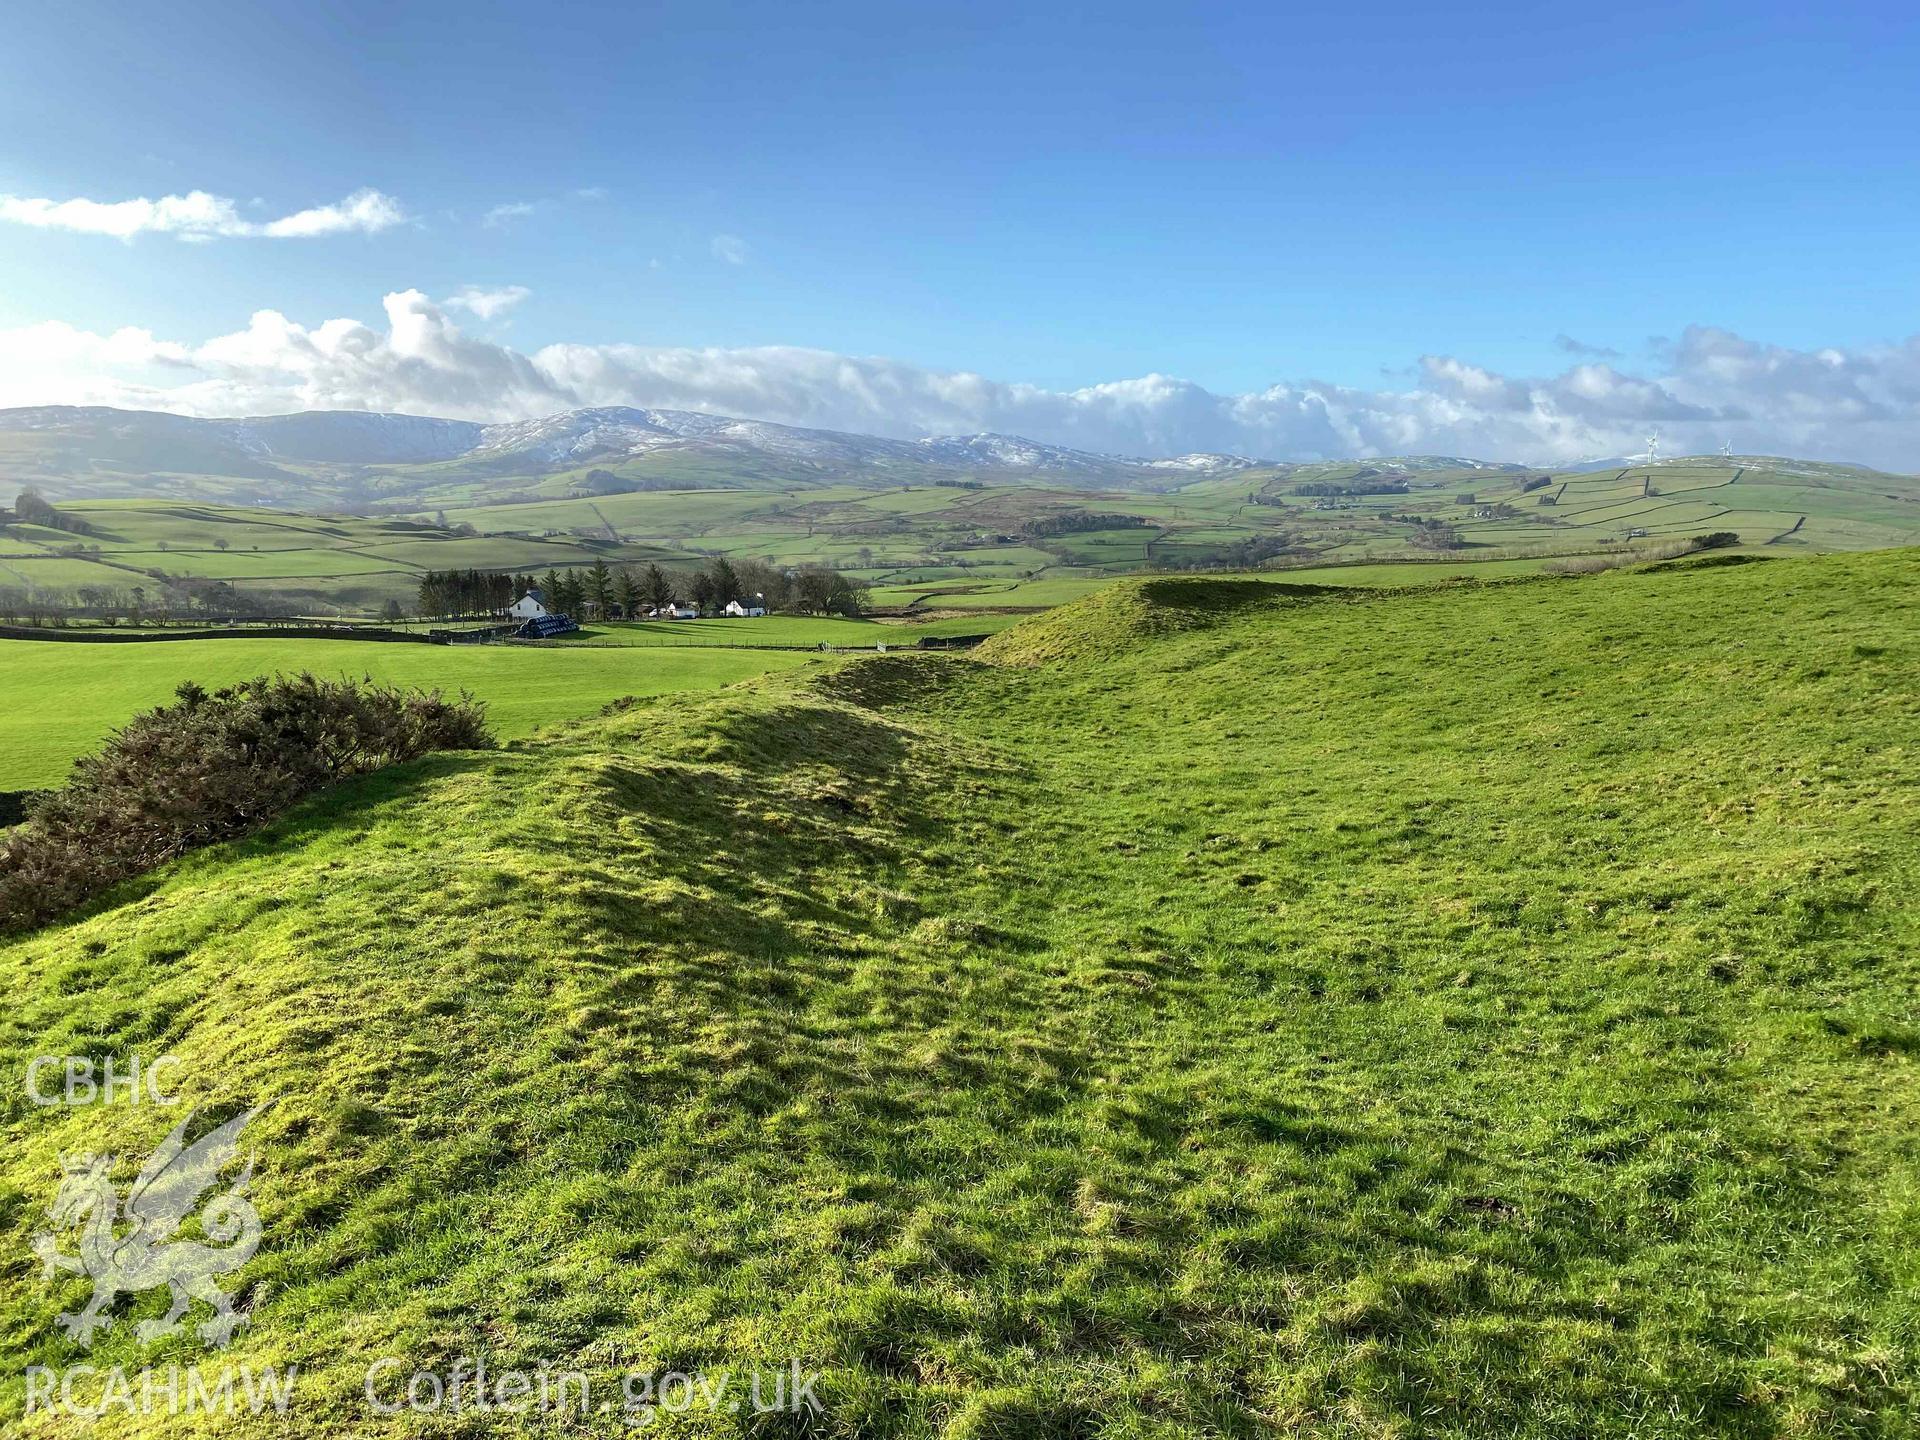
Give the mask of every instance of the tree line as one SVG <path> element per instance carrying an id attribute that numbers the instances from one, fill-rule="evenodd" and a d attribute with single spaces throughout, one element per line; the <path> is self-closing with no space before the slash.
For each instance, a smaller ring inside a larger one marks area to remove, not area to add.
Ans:
<path id="1" fill-rule="evenodd" d="M 550 569 L 542 576 L 472 570 L 426 573 L 420 582 L 416 613 L 433 616 L 490 613 L 504 609 L 529 588 L 539 586 L 548 609 L 580 619 L 632 619 L 676 603 L 693 605 L 708 615 L 735 601 L 775 613 L 858 615 L 866 608 L 868 586 L 861 580 L 817 564 L 785 569 L 760 562 L 720 557 L 695 570 L 667 569 L 652 562 L 638 569 L 615 568 L 600 560 L 585 568 Z"/>
<path id="2" fill-rule="evenodd" d="M 1292 493 L 1297 496 L 1318 497 L 1348 497 L 1378 494 L 1407 494 L 1410 487 L 1405 480 L 1355 477 L 1349 480 L 1304 482 L 1293 486 Z"/>
<path id="3" fill-rule="evenodd" d="M 32 488 L 21 490 L 12 508 L 11 517 L 14 523 L 30 524 L 78 535 L 92 534 L 92 528 L 85 520 L 76 515 L 60 511 Z M 0 523 L 7 523 L 5 512 L 0 512 Z"/>
<path id="4" fill-rule="evenodd" d="M 429 615 L 467 614 L 500 610 L 513 602 L 531 580 L 521 581 L 512 573 L 467 569 L 426 572 L 419 581 L 417 600 L 419 613 Z"/>
<path id="5" fill-rule="evenodd" d="M 198 619 L 279 617 L 296 613 L 306 601 L 300 597 L 258 588 L 238 589 L 228 581 L 201 577 L 154 577 L 150 583 L 125 586 L 86 584 L 72 587 L 0 586 L 0 623 L 59 626 L 76 619 L 118 619 L 133 624 L 161 624 Z"/>

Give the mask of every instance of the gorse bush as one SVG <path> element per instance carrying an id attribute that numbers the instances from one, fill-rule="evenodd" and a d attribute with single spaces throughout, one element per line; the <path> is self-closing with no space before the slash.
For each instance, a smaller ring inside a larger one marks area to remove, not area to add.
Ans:
<path id="1" fill-rule="evenodd" d="M 187 852 L 255 830 L 304 797 L 342 780 L 438 750 L 491 747 L 481 704 L 464 694 L 457 699 L 361 682 L 324 680 L 306 675 L 261 677 L 211 693 L 192 682 L 178 687 L 176 703 L 139 715 L 95 754 L 77 761 L 69 785 L 31 801 L 27 821 L 0 840 L 0 931 L 38 924 L 125 880 Z"/>

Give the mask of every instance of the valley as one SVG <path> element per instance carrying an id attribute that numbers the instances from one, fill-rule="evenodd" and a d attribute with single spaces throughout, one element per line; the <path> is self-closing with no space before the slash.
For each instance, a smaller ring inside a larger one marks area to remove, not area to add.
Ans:
<path id="1" fill-rule="evenodd" d="M 1565 472 L 1433 457 L 1279 465 L 1215 456 L 1180 465 L 1076 455 L 998 436 L 902 449 L 903 442 L 805 432 L 711 417 L 678 417 L 693 439 L 611 426 L 605 412 L 581 412 L 526 426 L 453 427 L 454 443 L 481 447 L 457 459 L 354 467 L 379 480 L 356 507 L 338 508 L 343 461 L 299 458 L 431 449 L 454 424 L 396 416 L 292 416 L 293 455 L 262 459 L 263 433 L 291 445 L 274 423 L 137 419 L 191 428 L 205 470 L 189 477 L 120 469 L 114 431 L 32 429 L 0 413 L 0 486 L 37 487 L 86 526 L 81 535 L 0 517 L 0 604 L 71 606 L 87 593 L 180 590 L 212 613 L 370 614 L 412 601 L 425 571 L 475 567 L 537 574 L 593 565 L 693 567 L 714 556 L 836 568 L 873 586 L 878 604 L 1045 605 L 1111 576 L 1150 570 L 1284 570 L 1393 563 L 1483 566 L 1583 557 L 1647 557 L 1700 539 L 1787 555 L 1920 543 L 1920 480 L 1850 467 L 1765 457 L 1710 457 Z M 242 425 L 251 450 L 217 427 Z"/>

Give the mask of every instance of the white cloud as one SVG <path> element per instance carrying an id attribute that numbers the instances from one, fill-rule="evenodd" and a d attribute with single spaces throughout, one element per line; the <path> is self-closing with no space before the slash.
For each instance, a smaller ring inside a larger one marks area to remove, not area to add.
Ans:
<path id="1" fill-rule="evenodd" d="M 143 233 L 171 234 L 189 242 L 243 237 L 304 238 L 350 232 L 375 233 L 403 222 L 407 216 L 398 202 L 376 190 L 363 189 L 333 204 L 310 208 L 268 222 L 244 220 L 235 201 L 201 191 L 115 202 L 101 202 L 82 198 L 61 201 L 0 195 L 0 221 L 40 228 L 104 235 L 128 241 Z"/>
<path id="2" fill-rule="evenodd" d="M 103 336 L 54 321 L 0 333 L 0 405 L 92 402 L 206 415 L 275 413 L 308 408 L 359 408 L 488 420 L 527 418 L 590 404 L 681 408 L 894 436 L 1000 431 L 1100 451 L 1147 455 L 1219 450 L 1287 460 L 1422 452 L 1549 463 L 1638 452 L 1648 425 L 1658 424 L 1666 453 L 1706 452 L 1731 439 L 1737 450 L 1856 461 L 1911 472 L 1920 456 L 1920 340 L 1851 349 L 1790 350 L 1705 326 L 1687 329 L 1654 376 L 1636 376 L 1592 360 L 1544 378 L 1508 377 L 1450 356 L 1427 357 L 1402 389 L 1359 389 L 1304 379 L 1232 395 L 1159 374 L 1064 391 L 800 347 L 706 348 L 554 344 L 529 354 L 463 333 L 447 314 L 454 304 L 477 315 L 517 286 L 434 301 L 412 289 L 386 296 L 384 327 L 338 318 L 309 329 L 272 310 L 259 311 L 244 330 L 191 344 L 128 327 Z"/>
<path id="3" fill-rule="evenodd" d="M 724 234 L 715 234 L 711 242 L 711 249 L 714 256 L 727 264 L 738 266 L 746 264 L 750 257 L 750 251 L 746 242 L 736 235 Z"/>
<path id="4" fill-rule="evenodd" d="M 510 220 L 521 218 L 535 213 L 537 206 L 534 202 L 516 201 L 495 205 L 484 214 L 482 222 L 485 227 L 497 228 Z"/>
<path id="5" fill-rule="evenodd" d="M 467 286 L 443 302 L 446 308 L 464 310 L 483 320 L 490 320 L 521 303 L 533 292 L 527 287 L 516 284 L 489 289 Z"/>
<path id="6" fill-rule="evenodd" d="M 261 233 L 274 238 L 301 238 L 350 232 L 375 233 L 403 222 L 407 217 L 397 201 L 375 190 L 364 189 L 335 204 L 307 209 L 271 222 L 262 227 Z"/>
<path id="7" fill-rule="evenodd" d="M 562 206 L 574 201 L 595 202 L 607 200 L 612 192 L 604 186 L 589 186 L 570 190 L 563 195 L 550 195 L 528 200 L 515 200 L 495 205 L 482 214 L 481 221 L 484 228 L 500 228 L 511 222 L 530 216 L 545 210 Z"/>
<path id="8" fill-rule="evenodd" d="M 142 232 L 170 233 L 201 238 L 243 234 L 248 230 L 233 201 L 196 190 L 184 196 L 168 195 L 157 200 L 139 199 L 112 203 L 81 199 L 61 201 L 0 195 L 0 220 L 32 227 L 99 234 L 127 240 Z"/>
<path id="9" fill-rule="evenodd" d="M 1517 411 L 1526 409 L 1532 401 L 1526 385 L 1453 357 L 1441 356 L 1422 356 L 1420 362 L 1423 377 L 1433 390 L 1483 409 L 1498 411 Z"/>

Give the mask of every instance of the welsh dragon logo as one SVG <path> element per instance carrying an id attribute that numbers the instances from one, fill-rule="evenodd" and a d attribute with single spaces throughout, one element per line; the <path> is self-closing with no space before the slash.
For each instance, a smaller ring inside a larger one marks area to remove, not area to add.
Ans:
<path id="1" fill-rule="evenodd" d="M 227 1189 L 208 1200 L 198 1214 L 201 1239 L 175 1238 L 197 1203 L 237 1156 L 240 1133 L 266 1106 L 250 1109 L 188 1145 L 184 1138 L 194 1114 L 177 1125 L 148 1159 L 122 1201 L 111 1178 L 118 1156 L 92 1155 L 63 1160 L 64 1178 L 47 1214 L 52 1229 L 34 1236 L 33 1246 L 49 1280 L 62 1271 L 85 1274 L 94 1281 L 94 1292 L 83 1311 L 59 1315 L 58 1324 L 83 1345 L 90 1345 L 96 1332 L 114 1324 L 107 1312 L 117 1297 L 168 1286 L 172 1304 L 164 1317 L 140 1322 L 134 1330 L 143 1344 L 175 1333 L 194 1298 L 208 1303 L 215 1313 L 195 1328 L 207 1345 L 224 1346 L 247 1317 L 237 1313 L 215 1279 L 237 1270 L 252 1257 L 262 1237 L 259 1216 L 247 1197 L 253 1170 L 252 1158 Z M 58 1234 L 80 1226 L 77 1256 L 60 1252 Z"/>

